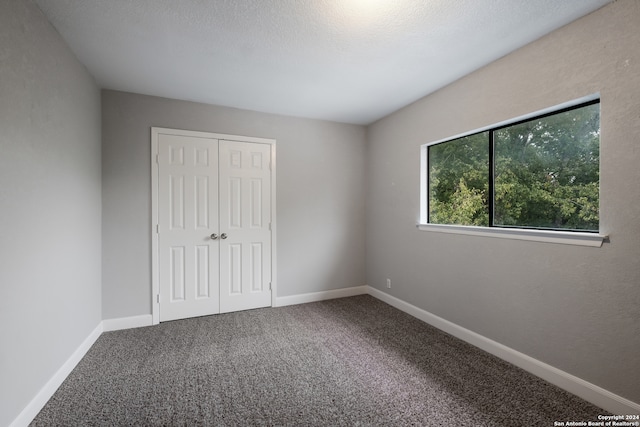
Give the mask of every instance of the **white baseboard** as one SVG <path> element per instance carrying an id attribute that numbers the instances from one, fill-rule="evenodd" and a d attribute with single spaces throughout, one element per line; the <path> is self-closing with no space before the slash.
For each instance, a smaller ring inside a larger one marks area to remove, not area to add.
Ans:
<path id="1" fill-rule="evenodd" d="M 124 318 L 120 318 L 103 320 L 90 334 L 42 388 L 32 400 L 14 420 L 9 427 L 25 427 L 29 425 L 83 357 L 103 332 L 146 326 L 152 325 L 152 315 L 141 315 Z"/>
<path id="2" fill-rule="evenodd" d="M 444 319 L 431 313 L 367 285 L 354 287 L 275 298 L 277 307 L 368 294 L 427 323 L 527 371 L 585 400 L 614 414 L 640 414 L 640 405 L 572 375 Z M 16 418 L 9 427 L 25 427 L 29 425 L 63 382 L 103 332 L 147 326 L 152 326 L 152 314 L 124 318 L 108 319 L 103 321 L 97 326 Z"/>
<path id="3" fill-rule="evenodd" d="M 152 314 L 142 315 L 120 318 L 107 319 L 102 321 L 104 332 L 149 326 L 153 325 L 152 324 Z"/>
<path id="4" fill-rule="evenodd" d="M 307 303 L 316 302 L 330 299 L 341 298 L 359 295 L 367 294 L 369 287 L 367 286 L 359 286 L 355 287 L 346 288 L 310 293 L 301 294 L 276 298 L 276 307 Z"/>
<path id="5" fill-rule="evenodd" d="M 633 414 L 640 414 L 640 404 L 631 401 L 602 388 L 517 351 L 424 310 L 377 289 L 367 286 L 368 294 L 447 333 L 471 344 L 545 380 L 589 402 L 614 414 L 622 415 Z"/>
<path id="6" fill-rule="evenodd" d="M 89 335 L 50 379 L 15 419 L 10 425 L 10 427 L 25 427 L 29 425 L 76 366 L 103 332 L 103 325 L 102 321 Z"/>

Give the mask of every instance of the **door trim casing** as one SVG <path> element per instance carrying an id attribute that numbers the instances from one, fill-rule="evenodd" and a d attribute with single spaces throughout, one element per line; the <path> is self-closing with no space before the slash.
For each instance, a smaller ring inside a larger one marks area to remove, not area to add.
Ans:
<path id="1" fill-rule="evenodd" d="M 159 196 L 159 166 L 157 161 L 158 155 L 158 139 L 161 134 L 233 141 L 261 143 L 270 145 L 271 161 L 271 279 L 271 307 L 276 306 L 277 284 L 277 248 L 276 203 L 276 139 L 252 137 L 197 131 L 175 129 L 159 127 L 151 127 L 151 197 L 152 201 L 151 214 L 151 252 L 152 256 L 151 271 L 152 284 L 151 291 L 152 325 L 159 324 L 159 298 L 160 294 L 159 277 L 159 245 L 158 238 L 159 208 L 158 204 Z"/>

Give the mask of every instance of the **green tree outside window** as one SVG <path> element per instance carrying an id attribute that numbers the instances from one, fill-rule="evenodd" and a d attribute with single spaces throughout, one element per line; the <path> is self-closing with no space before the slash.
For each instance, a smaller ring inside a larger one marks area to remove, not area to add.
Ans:
<path id="1" fill-rule="evenodd" d="M 563 230 L 599 231 L 599 174 L 600 116 L 599 101 L 593 102 L 559 112 L 433 145 L 428 147 L 428 211 L 430 223 L 483 226 L 516 227 Z M 493 175 L 489 169 L 493 162 Z"/>

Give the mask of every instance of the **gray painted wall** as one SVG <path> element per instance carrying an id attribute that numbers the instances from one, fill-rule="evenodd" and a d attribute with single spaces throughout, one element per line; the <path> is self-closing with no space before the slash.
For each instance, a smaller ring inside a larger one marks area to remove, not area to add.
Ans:
<path id="1" fill-rule="evenodd" d="M 3 0 L 0 4 L 0 321 L 0 426 L 8 425 L 24 408 L 101 321 L 101 210 L 100 93 L 93 79 L 76 59 L 36 6 L 25 0 Z"/>
<path id="2" fill-rule="evenodd" d="M 562 28 L 368 127 L 367 252 L 367 284 L 480 334 L 636 402 L 640 402 L 640 159 L 640 1 L 621 0 Z M 418 231 L 420 145 L 594 93 L 601 92 L 601 229 L 611 237 L 601 249 Z M 393 289 L 385 289 L 385 278 L 392 278 Z"/>
<path id="3" fill-rule="evenodd" d="M 278 297 L 363 285 L 365 280 L 364 257 L 364 228 L 365 128 L 360 126 L 266 114 L 216 106 L 106 90 L 102 92 L 103 144 L 103 313 L 104 319 L 151 314 L 151 157 L 150 128 L 155 126 L 277 139 L 277 243 Z"/>

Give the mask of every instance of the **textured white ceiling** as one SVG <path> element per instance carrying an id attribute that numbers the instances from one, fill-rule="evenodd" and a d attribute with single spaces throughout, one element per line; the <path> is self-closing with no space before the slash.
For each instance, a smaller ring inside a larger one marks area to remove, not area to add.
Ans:
<path id="1" fill-rule="evenodd" d="M 368 124 L 532 41 L 602 6 L 612 0 L 34 0 L 103 88 L 112 89 L 273 113 L 361 124 Z"/>

